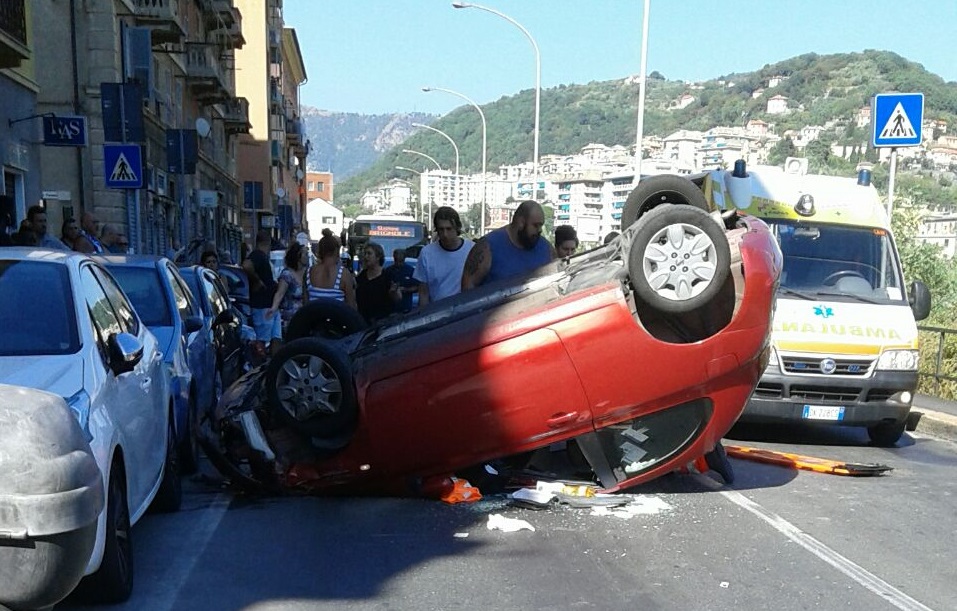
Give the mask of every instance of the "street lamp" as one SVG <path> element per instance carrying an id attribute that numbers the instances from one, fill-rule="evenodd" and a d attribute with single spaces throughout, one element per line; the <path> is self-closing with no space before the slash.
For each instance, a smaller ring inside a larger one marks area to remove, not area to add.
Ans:
<path id="1" fill-rule="evenodd" d="M 441 170 L 441 167 L 437 161 L 432 157 L 424 153 L 417 151 L 409 149 L 402 149 L 403 153 L 419 155 L 431 161 L 435 165 L 438 170 Z"/>
<path id="2" fill-rule="evenodd" d="M 540 106 L 541 78 L 541 65 L 539 48 L 536 42 L 527 29 L 512 18 L 496 10 L 477 4 L 457 0 L 451 3 L 454 8 L 476 8 L 496 15 L 508 21 L 520 29 L 530 42 L 535 53 L 536 68 L 535 87 L 535 98 L 533 152 L 533 177 L 535 184 L 533 191 L 537 191 L 537 171 L 539 158 Z"/>
<path id="3" fill-rule="evenodd" d="M 451 137 L 443 131 L 428 125 L 417 123 L 410 123 L 414 127 L 428 129 L 441 135 L 447 139 L 454 148 L 455 156 L 455 176 L 459 175 L 459 148 Z"/>
<path id="4" fill-rule="evenodd" d="M 646 82 L 647 60 L 647 51 L 649 24 L 650 0 L 644 0 L 641 55 L 640 63 L 639 86 L 638 109 L 635 164 L 633 185 L 637 185 L 640 180 L 642 160 L 642 152 L 643 130 L 645 98 L 647 86 Z"/>
<path id="5" fill-rule="evenodd" d="M 487 126 L 485 116 L 480 106 L 467 96 L 456 91 L 444 88 L 434 87 L 423 87 L 422 91 L 426 92 L 437 91 L 445 92 L 463 99 L 477 110 L 480 116 L 482 124 L 482 190 L 483 194 L 482 201 L 482 210 L 480 226 L 480 233 L 484 236 L 485 230 L 485 217 L 487 201 L 487 184 L 486 180 L 487 152 Z"/>

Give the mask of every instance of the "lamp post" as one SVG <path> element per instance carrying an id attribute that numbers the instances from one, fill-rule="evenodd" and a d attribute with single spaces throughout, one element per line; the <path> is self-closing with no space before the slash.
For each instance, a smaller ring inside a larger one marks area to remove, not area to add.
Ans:
<path id="1" fill-rule="evenodd" d="M 534 184 L 533 193 L 537 191 L 537 174 L 539 158 L 540 106 L 541 78 L 541 69 L 540 52 L 536 42 L 527 29 L 514 19 L 494 9 L 472 3 L 457 0 L 451 3 L 454 8 L 476 8 L 496 15 L 506 20 L 521 30 L 532 45 L 535 55 L 536 66 L 535 85 L 535 96 L 533 152 L 533 176 Z"/>
<path id="2" fill-rule="evenodd" d="M 640 179 L 642 160 L 642 151 L 644 112 L 646 89 L 647 51 L 649 24 L 650 0 L 644 0 L 641 55 L 640 63 L 638 109 L 635 163 L 633 185 L 637 185 Z"/>
<path id="3" fill-rule="evenodd" d="M 422 87 L 423 92 L 439 91 L 447 93 L 458 97 L 464 100 L 476 109 L 480 116 L 482 124 L 482 194 L 482 209 L 480 225 L 480 234 L 485 235 L 485 218 L 487 202 L 487 181 L 486 177 L 487 155 L 487 125 L 484 113 L 479 105 L 470 98 L 459 92 L 445 88 L 433 87 Z"/>
<path id="4" fill-rule="evenodd" d="M 402 166 L 395 166 L 395 169 L 405 171 L 416 174 L 420 177 L 420 187 L 419 216 L 419 220 L 425 222 L 427 226 L 430 221 L 422 220 L 423 212 L 422 208 L 423 204 L 421 199 L 422 191 L 422 180 L 421 178 L 422 172 L 408 167 Z M 431 218 L 431 201 L 430 199 L 429 208 L 429 218 Z"/>
<path id="5" fill-rule="evenodd" d="M 428 125 L 417 123 L 410 124 L 414 127 L 428 129 L 441 135 L 447 139 L 453 147 L 455 154 L 455 176 L 459 175 L 459 148 L 451 137 L 443 131 Z"/>
<path id="6" fill-rule="evenodd" d="M 441 170 L 440 164 L 432 157 L 426 154 L 419 151 L 408 149 L 402 149 L 403 154 L 404 153 L 418 155 L 427 159 L 433 163 L 436 167 L 436 169 Z"/>

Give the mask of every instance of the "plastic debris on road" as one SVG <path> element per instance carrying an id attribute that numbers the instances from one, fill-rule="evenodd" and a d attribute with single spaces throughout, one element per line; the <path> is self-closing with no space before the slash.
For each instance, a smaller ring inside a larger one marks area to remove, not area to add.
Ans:
<path id="1" fill-rule="evenodd" d="M 482 499 L 482 495 L 479 489 L 473 486 L 466 480 L 458 478 L 452 478 L 453 486 L 451 490 L 443 494 L 439 499 L 449 504 L 464 503 L 472 503 Z"/>
<path id="2" fill-rule="evenodd" d="M 504 532 L 516 532 L 520 530 L 524 530 L 535 531 L 535 529 L 531 524 L 524 520 L 505 517 L 501 514 L 490 514 L 487 524 L 488 530 L 500 530 Z"/>
<path id="3" fill-rule="evenodd" d="M 670 505 L 658 497 L 644 496 L 637 495 L 633 496 L 619 495 L 630 499 L 627 504 L 617 507 L 597 506 L 592 508 L 591 515 L 598 516 L 611 516 L 625 519 L 629 519 L 638 515 L 654 515 L 673 509 Z"/>

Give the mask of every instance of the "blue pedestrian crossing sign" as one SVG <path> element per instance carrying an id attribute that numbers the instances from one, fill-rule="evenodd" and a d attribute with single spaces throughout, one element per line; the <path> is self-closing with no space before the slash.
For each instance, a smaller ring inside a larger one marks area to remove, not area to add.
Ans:
<path id="1" fill-rule="evenodd" d="M 923 93 L 888 93 L 875 95 L 872 107 L 872 146 L 877 147 L 909 147 L 918 146 L 922 143 L 921 128 L 923 119 L 924 97 Z"/>
<path id="2" fill-rule="evenodd" d="M 107 188 L 134 189 L 143 188 L 143 168 L 141 146 L 137 144 L 104 144 L 104 169 Z"/>

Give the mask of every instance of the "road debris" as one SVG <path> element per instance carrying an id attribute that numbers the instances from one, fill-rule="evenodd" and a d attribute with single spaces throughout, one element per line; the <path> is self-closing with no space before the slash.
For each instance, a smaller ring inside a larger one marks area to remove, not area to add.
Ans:
<path id="1" fill-rule="evenodd" d="M 751 447 L 729 445 L 725 447 L 728 455 L 736 458 L 771 464 L 788 468 L 812 471 L 820 473 L 854 476 L 876 476 L 892 470 L 891 466 L 875 463 L 849 463 L 796 454 Z"/>
<path id="2" fill-rule="evenodd" d="M 490 514 L 487 524 L 488 530 L 500 530 L 504 532 L 516 532 L 520 530 L 528 530 L 534 532 L 535 528 L 531 524 L 524 520 L 506 517 L 501 514 Z"/>

